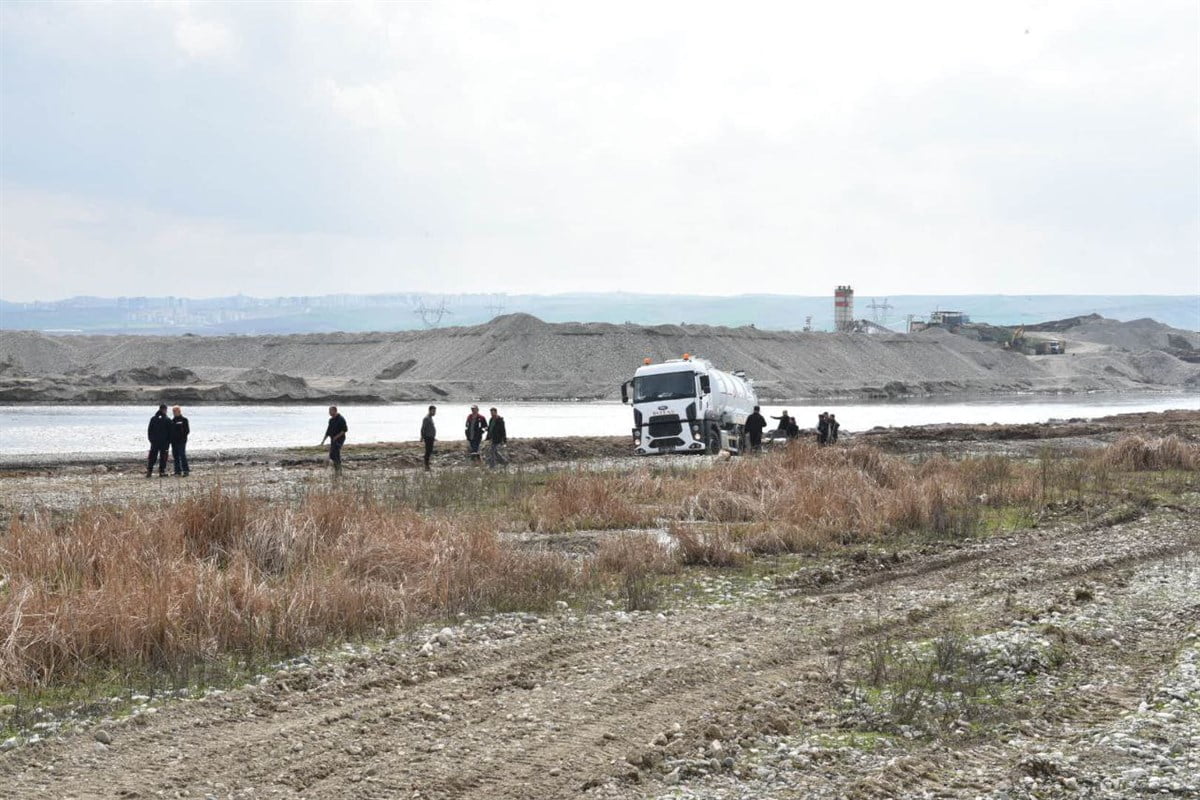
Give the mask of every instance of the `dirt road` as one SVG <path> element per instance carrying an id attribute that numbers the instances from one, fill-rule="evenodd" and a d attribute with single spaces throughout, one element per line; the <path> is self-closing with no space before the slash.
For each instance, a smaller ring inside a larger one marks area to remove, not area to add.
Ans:
<path id="1" fill-rule="evenodd" d="M 426 629 L 377 648 L 279 671 L 260 685 L 144 709 L 134 717 L 0 754 L 0 793 L 7 797 L 304 797 L 337 798 L 936 797 L 1129 796 L 1197 791 L 1200 622 L 1200 513 L 1178 507 L 1109 527 L 1065 522 L 945 549 L 917 546 L 891 554 L 807 565 L 765 578 L 724 573 L 668 590 L 660 612 L 562 610 L 550 616 L 505 615 Z M 879 718 L 862 678 L 883 643 L 926 642 L 953 630 L 993 656 L 981 668 L 998 690 L 988 696 L 987 714 L 953 723 L 938 736 Z"/>

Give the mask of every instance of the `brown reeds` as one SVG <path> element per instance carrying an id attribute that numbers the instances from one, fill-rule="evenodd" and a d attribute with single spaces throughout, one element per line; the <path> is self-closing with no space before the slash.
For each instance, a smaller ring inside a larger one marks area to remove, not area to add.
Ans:
<path id="1" fill-rule="evenodd" d="M 1200 469 L 1200 444 L 1186 441 L 1174 435 L 1168 437 L 1147 439 L 1139 436 L 1124 437 L 1100 452 L 1098 458 L 1103 465 L 1120 470 L 1135 471 L 1158 470 L 1176 470 L 1195 471 Z"/>
<path id="2" fill-rule="evenodd" d="M 575 585 L 578 567 L 559 554 L 501 549 L 494 529 L 479 518 L 428 518 L 402 507 L 387 507 L 359 496 L 315 495 L 293 509 L 213 488 L 166 506 L 87 509 L 65 523 L 38 517 L 13 521 L 0 542 L 0 571 L 8 582 L 0 598 L 0 688 L 54 684 L 97 670 L 169 670 L 233 655 L 248 657 L 286 654 L 332 641 L 396 629 L 412 620 L 460 611 L 546 608 Z"/>

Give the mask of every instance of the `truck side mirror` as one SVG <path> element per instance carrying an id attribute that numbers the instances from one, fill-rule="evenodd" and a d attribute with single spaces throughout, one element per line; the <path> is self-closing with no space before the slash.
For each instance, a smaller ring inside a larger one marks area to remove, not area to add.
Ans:
<path id="1" fill-rule="evenodd" d="M 710 377 L 706 375 L 699 376 L 701 392 L 704 394 L 709 394 L 711 391 Z"/>
<path id="2" fill-rule="evenodd" d="M 623 404 L 628 404 L 629 400 L 628 396 L 628 392 L 629 382 L 625 382 L 621 384 L 621 398 Z"/>

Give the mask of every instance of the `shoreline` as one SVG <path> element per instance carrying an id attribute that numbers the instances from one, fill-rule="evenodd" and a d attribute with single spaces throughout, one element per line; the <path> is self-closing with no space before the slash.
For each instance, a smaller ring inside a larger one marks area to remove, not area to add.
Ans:
<path id="1" fill-rule="evenodd" d="M 877 426 L 865 430 L 845 432 L 843 442 L 860 442 L 896 451 L 908 449 L 910 442 L 989 443 L 1039 442 L 1133 433 L 1165 427 L 1190 430 L 1195 438 L 1200 438 L 1200 410 L 1180 409 L 1160 411 L 1132 411 L 1089 418 L 1077 417 L 1026 423 L 965 423 L 945 422 L 915 425 Z M 598 458 L 635 458 L 627 435 L 512 438 L 508 448 L 516 463 L 533 463 L 550 460 L 588 460 Z M 85 469 L 94 472 L 140 472 L 145 462 L 145 450 L 113 452 L 89 452 L 0 454 L 0 477 L 29 472 Z M 281 447 L 253 447 L 189 451 L 188 458 L 192 464 L 218 467 L 270 466 L 320 468 L 327 466 L 327 448 L 313 444 Z M 385 466 L 403 468 L 420 466 L 423 452 L 421 442 L 381 441 L 349 445 L 343 454 L 348 468 Z M 439 441 L 436 457 L 443 462 L 465 463 L 465 446 L 461 439 Z"/>

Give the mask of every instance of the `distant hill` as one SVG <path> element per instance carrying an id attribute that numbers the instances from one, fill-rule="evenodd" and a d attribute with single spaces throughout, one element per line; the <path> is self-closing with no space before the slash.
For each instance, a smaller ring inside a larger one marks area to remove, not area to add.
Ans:
<path id="1" fill-rule="evenodd" d="M 1019 392 L 1200 390 L 1200 363 L 1189 363 L 1161 349 L 1166 345 L 1191 354 L 1200 337 L 1146 321 L 1126 323 L 1091 317 L 1055 336 L 1066 339 L 1068 355 L 1028 356 L 1000 345 L 934 328 L 917 334 L 811 333 L 696 325 L 645 325 L 597 323 L 547 323 L 525 314 L 506 314 L 486 324 L 421 331 L 253 336 L 55 336 L 34 332 L 0 332 L 0 402 L 353 402 L 421 400 L 612 398 L 646 356 L 657 361 L 699 353 L 723 367 L 746 369 L 764 399 L 815 397 L 881 398 Z"/>
<path id="2" fill-rule="evenodd" d="M 750 325 L 767 330 L 801 330 L 809 317 L 814 331 L 833 330 L 832 296 L 741 295 L 722 297 L 612 293 L 543 295 L 413 294 L 256 298 L 241 296 L 195 300 L 186 298 L 106 298 L 84 297 L 46 303 L 22 304 L 0 301 L 0 329 L 95 333 L 223 335 L 398 331 L 437 327 L 479 325 L 501 314 L 526 313 L 548 322 L 628 322 L 641 325 L 694 324 L 736 327 Z M 917 295 L 884 297 L 856 296 L 855 317 L 877 321 L 903 332 L 908 314 L 922 320 L 935 310 L 965 311 L 976 322 L 998 325 L 1015 325 L 1094 314 L 1121 321 L 1149 318 L 1175 328 L 1200 331 L 1200 296 L 1004 295 Z"/>

